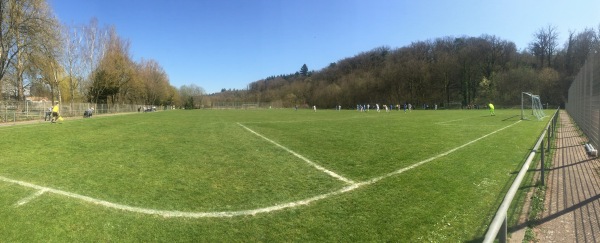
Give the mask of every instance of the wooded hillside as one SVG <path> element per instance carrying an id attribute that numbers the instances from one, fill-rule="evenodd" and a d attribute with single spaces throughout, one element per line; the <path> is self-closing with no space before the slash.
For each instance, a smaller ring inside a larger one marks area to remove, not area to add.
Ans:
<path id="1" fill-rule="evenodd" d="M 540 95 L 542 102 L 555 106 L 565 102 L 569 85 L 591 51 L 599 51 L 600 30 L 586 29 L 578 33 L 571 32 L 563 48 L 559 47 L 557 31 L 554 26 L 547 26 L 534 33 L 532 42 L 526 49 L 519 51 L 513 42 L 491 35 L 483 35 L 479 37 L 444 37 L 431 40 L 413 42 L 409 46 L 393 49 L 384 45 L 335 62 L 319 71 L 309 71 L 305 63 L 295 74 L 273 76 L 250 83 L 247 90 L 226 91 L 210 96 L 211 101 L 237 101 L 269 103 L 282 107 L 305 106 L 315 106 L 325 108 L 332 108 L 338 105 L 348 108 L 356 107 L 357 104 L 396 104 L 411 103 L 417 107 L 436 104 L 441 107 L 453 106 L 482 105 L 491 102 L 503 106 L 519 106 L 521 92 L 525 91 Z"/>

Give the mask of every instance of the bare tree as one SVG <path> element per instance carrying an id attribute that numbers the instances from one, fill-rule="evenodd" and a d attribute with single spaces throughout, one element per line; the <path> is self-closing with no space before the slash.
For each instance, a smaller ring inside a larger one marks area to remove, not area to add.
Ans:
<path id="1" fill-rule="evenodd" d="M 600 51 L 600 24 L 599 24 L 597 29 L 596 31 L 596 35 L 594 39 L 594 45 L 595 51 Z"/>
<path id="2" fill-rule="evenodd" d="M 25 100 L 25 91 L 24 74 L 27 68 L 28 57 L 33 52 L 40 49 L 39 46 L 44 43 L 46 38 L 53 35 L 52 31 L 56 31 L 57 22 L 45 0 L 0 0 L 0 81 L 11 69 L 14 75 L 16 94 L 18 100 Z"/>
<path id="3" fill-rule="evenodd" d="M 194 84 L 190 84 L 192 85 L 184 85 L 180 87 L 179 91 L 182 101 L 182 103 L 184 103 L 186 109 L 191 109 L 198 108 L 201 106 L 203 98 L 205 95 L 205 90 L 201 87 Z"/>
<path id="4" fill-rule="evenodd" d="M 168 96 L 169 88 L 169 82 L 168 77 L 166 73 L 162 67 L 154 60 L 142 60 L 140 66 L 142 67 L 140 75 L 143 80 L 144 85 L 145 85 L 146 103 L 154 105 L 159 105 L 167 100 Z"/>
<path id="5" fill-rule="evenodd" d="M 83 81 L 84 57 L 81 55 L 83 47 L 83 36 L 81 27 L 64 25 L 62 29 L 64 54 L 61 62 L 65 69 L 69 93 L 71 107 L 80 94 L 79 92 L 82 79 Z"/>
<path id="6" fill-rule="evenodd" d="M 556 53 L 558 45 L 558 33 L 555 26 L 549 25 L 539 29 L 534 35 L 535 40 L 530 44 L 530 50 L 534 56 L 536 56 L 540 64 L 540 69 L 546 66 L 551 67 L 552 63 L 552 59 Z M 547 65 L 544 64 L 547 63 Z"/>
<path id="7" fill-rule="evenodd" d="M 59 25 L 55 22 L 45 33 L 45 34 L 38 44 L 30 46 L 31 51 L 28 55 L 28 59 L 29 61 L 27 69 L 29 79 L 38 78 L 50 88 L 51 92 L 51 100 L 54 101 L 56 100 L 62 102 L 61 82 L 64 75 L 64 69 L 60 62 L 63 56 L 63 48 Z"/>
<path id="8" fill-rule="evenodd" d="M 109 40 L 106 51 L 97 68 L 93 72 L 91 89 L 90 87 L 89 99 L 96 103 L 100 102 L 110 104 L 114 104 L 124 101 L 128 91 L 128 85 L 135 75 L 135 65 L 131 59 L 129 52 L 129 42 L 121 39 L 117 34 L 115 29 L 111 27 L 109 34 Z"/>
<path id="9" fill-rule="evenodd" d="M 99 28 L 97 18 L 92 18 L 89 24 L 82 26 L 83 38 L 80 55 L 83 57 L 83 64 L 82 76 L 84 76 L 80 85 L 79 84 L 80 92 L 83 96 L 91 96 L 87 93 L 91 90 L 92 81 L 94 78 L 95 73 L 94 72 L 97 68 L 101 60 L 105 55 L 108 45 L 108 34 L 109 32 L 108 27 Z"/>
<path id="10" fill-rule="evenodd" d="M 14 25 L 13 15 L 11 14 L 15 1 L 5 0 L 0 0 L 0 81 L 2 80 L 6 73 L 12 61 L 15 57 L 17 53 L 17 43 L 15 37 L 15 30 L 19 30 Z M 0 85 L 1 88 L 5 85 Z"/>

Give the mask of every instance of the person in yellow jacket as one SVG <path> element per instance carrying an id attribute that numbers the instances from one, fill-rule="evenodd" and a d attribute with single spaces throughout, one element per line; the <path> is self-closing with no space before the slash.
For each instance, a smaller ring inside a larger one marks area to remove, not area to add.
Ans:
<path id="1" fill-rule="evenodd" d="M 57 102 L 52 108 L 52 117 L 51 122 L 54 123 L 59 119 L 59 103 Z"/>
<path id="2" fill-rule="evenodd" d="M 495 111 L 494 111 L 495 109 L 493 104 L 491 103 L 490 102 L 488 106 L 489 106 L 491 116 L 495 116 Z"/>

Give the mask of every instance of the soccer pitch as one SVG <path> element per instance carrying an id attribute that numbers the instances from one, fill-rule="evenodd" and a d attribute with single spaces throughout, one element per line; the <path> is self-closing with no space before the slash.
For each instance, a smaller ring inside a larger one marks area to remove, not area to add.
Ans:
<path id="1" fill-rule="evenodd" d="M 481 238 L 517 171 L 537 139 L 546 121 L 520 121 L 520 110 L 496 110 L 496 116 L 490 116 L 488 110 L 388 112 L 369 112 L 321 110 L 194 110 L 190 111 L 170 111 L 65 121 L 61 124 L 36 124 L 0 128 L 1 143 L 4 150 L 0 161 L 0 217 L 7 222 L 0 226 L 0 239 L 8 241 L 347 241 L 469 241 Z"/>

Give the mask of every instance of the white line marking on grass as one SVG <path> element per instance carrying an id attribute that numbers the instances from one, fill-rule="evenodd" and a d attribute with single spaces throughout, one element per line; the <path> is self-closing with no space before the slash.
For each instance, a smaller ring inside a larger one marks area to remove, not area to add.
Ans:
<path id="1" fill-rule="evenodd" d="M 469 119 L 477 117 L 480 117 L 478 116 L 471 116 L 473 117 L 469 117 L 458 119 L 448 121 L 438 122 L 434 124 L 441 125 L 448 125 L 448 123 L 452 123 L 455 122 Z"/>
<path id="2" fill-rule="evenodd" d="M 372 184 L 389 177 L 400 174 L 437 159 L 445 156 L 496 133 L 506 129 L 520 122 L 520 120 L 512 124 L 504 127 L 445 152 L 424 160 L 412 165 L 378 177 L 362 182 L 352 184 L 335 191 L 319 195 L 302 200 L 261 208 L 249 210 L 213 212 L 193 212 L 173 211 L 159 210 L 136 207 L 114 203 L 73 193 L 41 186 L 26 182 L 15 180 L 0 176 L 0 181 L 11 183 L 39 190 L 41 191 L 36 194 L 42 194 L 48 192 L 57 194 L 110 208 L 126 211 L 166 217 L 204 218 L 211 217 L 224 217 L 245 216 L 254 215 L 262 213 L 268 213 L 281 210 L 288 208 L 292 208 L 309 204 L 313 202 L 352 191 L 361 187 Z"/>
<path id="3" fill-rule="evenodd" d="M 250 132 L 279 147 L 297 157 L 314 167 L 319 170 L 326 173 L 331 176 L 348 184 L 354 184 L 355 182 L 342 176 L 319 165 L 315 163 L 301 155 L 282 145 L 281 145 L 274 141 L 262 135 L 243 125 L 239 123 L 237 123 L 237 124 Z"/>
<path id="4" fill-rule="evenodd" d="M 264 124 L 285 123 L 302 123 L 317 122 L 338 121 L 342 121 L 360 119 L 375 119 L 379 117 L 377 116 L 350 116 L 352 117 L 325 119 L 319 119 L 299 120 L 290 120 L 272 121 L 268 121 L 248 122 L 243 122 L 246 124 Z"/>
<path id="5" fill-rule="evenodd" d="M 489 124 L 480 124 L 476 125 L 468 124 L 436 124 L 440 126 L 453 127 L 491 127 L 489 128 L 498 126 L 497 125 Z"/>
<path id="6" fill-rule="evenodd" d="M 35 193 L 18 201 L 15 205 L 17 207 L 21 206 L 28 203 L 34 199 L 40 196 L 46 192 L 48 191 L 46 189 L 42 189 L 40 190 L 39 190 Z"/>
<path id="7" fill-rule="evenodd" d="M 494 134 L 501 131 L 513 126 L 522 121 L 520 119 L 519 121 L 494 131 L 490 133 L 471 141 L 442 153 L 435 156 L 419 162 L 407 167 L 398 170 L 384 175 L 379 177 L 378 177 L 368 180 L 368 182 L 373 183 L 391 176 L 403 173 L 404 172 L 415 168 L 424 164 L 445 156 L 456 151 L 476 142 Z"/>

